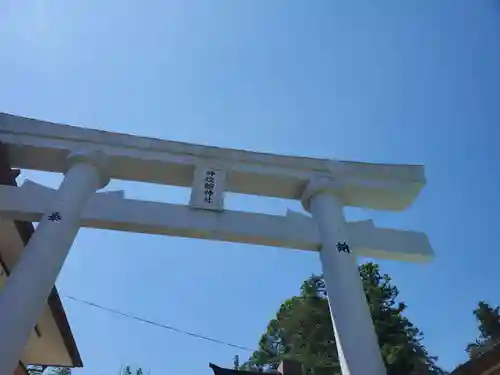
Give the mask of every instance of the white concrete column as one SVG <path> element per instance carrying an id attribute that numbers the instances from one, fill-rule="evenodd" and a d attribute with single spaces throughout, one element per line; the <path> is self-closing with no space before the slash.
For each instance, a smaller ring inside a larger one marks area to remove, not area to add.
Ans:
<path id="1" fill-rule="evenodd" d="M 331 178 L 324 178 L 310 182 L 303 193 L 302 200 L 303 207 L 311 213 L 318 226 L 322 245 L 320 256 L 324 279 L 326 284 L 330 309 L 338 351 L 341 368 L 343 375 L 386 375 L 386 370 L 381 355 L 371 315 L 364 292 L 355 255 L 350 252 L 341 200 L 337 195 L 340 187 L 339 182 Z"/>
<path id="2" fill-rule="evenodd" d="M 0 374 L 4 375 L 12 374 L 21 356 L 25 346 L 61 269 L 80 227 L 80 217 L 88 198 L 100 188 L 104 187 L 108 182 L 106 170 L 106 156 L 101 153 L 93 152 L 91 153 L 75 153 L 68 157 L 68 169 L 53 201 L 46 203 L 48 207 L 45 214 L 18 261 L 0 294 Z"/>

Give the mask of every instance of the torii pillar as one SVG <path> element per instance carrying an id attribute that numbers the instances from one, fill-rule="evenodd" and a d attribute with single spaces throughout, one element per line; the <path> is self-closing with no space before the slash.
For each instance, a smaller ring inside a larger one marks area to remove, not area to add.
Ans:
<path id="1" fill-rule="evenodd" d="M 305 209 L 311 213 L 317 224 L 321 240 L 320 258 L 322 266 L 323 275 L 327 288 L 327 293 L 342 375 L 386 375 L 386 370 L 381 355 L 377 337 L 368 304 L 365 295 L 356 260 L 356 255 L 350 252 L 343 211 L 343 206 L 338 195 L 342 183 L 332 178 L 320 178 L 309 182 L 302 196 L 302 203 Z"/>
<path id="2" fill-rule="evenodd" d="M 99 189 L 107 185 L 109 181 L 106 171 L 106 156 L 98 152 L 71 153 L 68 158 L 68 169 L 53 201 L 48 203 L 44 217 L 40 221 L 38 227 L 23 251 L 21 257 L 6 282 L 0 296 L 0 375 L 12 374 L 15 369 L 34 326 L 53 287 L 80 227 L 80 217 L 89 198 Z"/>

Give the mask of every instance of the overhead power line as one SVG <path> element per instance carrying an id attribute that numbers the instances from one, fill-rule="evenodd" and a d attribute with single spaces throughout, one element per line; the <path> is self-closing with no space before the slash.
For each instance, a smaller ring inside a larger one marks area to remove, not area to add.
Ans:
<path id="1" fill-rule="evenodd" d="M 160 328 L 175 332 L 214 343 L 231 347 L 251 352 L 256 350 L 250 348 L 209 337 L 204 335 L 198 334 L 160 323 L 146 319 L 110 308 L 103 306 L 99 304 L 87 301 L 68 295 L 64 295 L 63 297 L 74 301 L 83 304 L 114 314 L 154 326 Z"/>

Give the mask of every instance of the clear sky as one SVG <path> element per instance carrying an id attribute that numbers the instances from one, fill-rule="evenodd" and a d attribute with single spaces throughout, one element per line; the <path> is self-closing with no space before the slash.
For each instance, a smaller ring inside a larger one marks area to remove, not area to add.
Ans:
<path id="1" fill-rule="evenodd" d="M 498 274 L 500 236 L 497 218 L 499 175 L 495 160 L 499 160 L 500 2 L 492 0 L 387 0 L 383 1 L 297 0 L 151 0 L 145 1 L 51 0 L 6 0 L 0 6 L 0 111 L 69 124 L 182 141 L 275 153 L 376 162 L 426 164 L 428 184 L 412 208 L 401 214 L 347 210 L 348 219 L 373 218 L 379 226 L 426 231 L 436 251 L 436 260 L 426 266 L 382 261 L 382 271 L 389 273 L 409 306 L 408 316 L 425 334 L 425 344 L 447 370 L 466 358 L 463 347 L 477 336 L 472 311 L 480 298 L 499 305 Z M 298 292 L 302 280 L 319 269 L 318 254 L 254 246 L 81 229 L 57 283 L 60 292 L 208 336 L 253 348 L 282 301 Z M 209 375 L 208 361 L 229 366 L 235 353 L 247 358 L 246 352 L 174 333 L 116 316 L 63 298 L 64 305 L 86 367 L 76 375 L 115 375 L 123 362 L 149 367 L 152 374 Z M 187 203 L 187 190 L 136 183 L 113 182 L 110 188 L 125 189 L 128 197 Z M 230 196 L 228 207 L 281 214 L 288 208 L 300 209 L 298 202 Z M 60 176 L 29 172 L 23 176 L 57 187 Z"/>

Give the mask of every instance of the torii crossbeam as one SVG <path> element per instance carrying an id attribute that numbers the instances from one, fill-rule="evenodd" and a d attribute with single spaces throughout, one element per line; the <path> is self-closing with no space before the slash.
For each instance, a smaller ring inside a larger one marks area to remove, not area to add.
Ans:
<path id="1" fill-rule="evenodd" d="M 330 307 L 343 375 L 384 375 L 385 371 L 372 321 L 359 276 L 356 260 L 357 255 L 397 260 L 427 261 L 434 255 L 425 233 L 376 228 L 371 220 L 346 224 L 343 214 L 343 206 L 365 207 L 378 210 L 401 211 L 411 204 L 425 184 L 424 167 L 418 166 L 361 163 L 283 156 L 203 146 L 67 126 L 0 113 L 0 140 L 13 167 L 66 173 L 60 188 L 55 190 L 27 181 L 20 187 L 0 186 L 0 215 L 5 218 L 41 222 L 0 294 L 0 374 L 9 374 L 15 366 L 38 315 L 57 277 L 80 226 L 124 231 L 208 239 L 319 251 L 329 300 L 340 301 Z M 95 192 L 108 184 L 109 178 L 191 187 L 191 200 L 188 206 L 128 199 L 123 192 Z M 278 216 L 226 210 L 223 204 L 225 191 L 301 200 L 304 207 L 312 216 L 291 212 Z"/>

